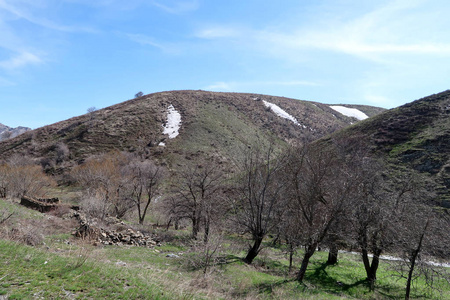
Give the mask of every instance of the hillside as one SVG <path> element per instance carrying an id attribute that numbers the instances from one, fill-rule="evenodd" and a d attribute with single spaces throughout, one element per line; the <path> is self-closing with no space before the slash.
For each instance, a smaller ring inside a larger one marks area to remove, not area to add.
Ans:
<path id="1" fill-rule="evenodd" d="M 341 136 L 360 137 L 378 154 L 387 158 L 391 164 L 404 167 L 409 170 L 418 172 L 438 183 L 439 193 L 441 197 L 442 205 L 450 207 L 450 89 L 443 92 L 426 97 L 385 112 L 347 128 L 337 134 Z"/>
<path id="2" fill-rule="evenodd" d="M 171 167 L 175 167 L 184 161 L 200 157 L 212 156 L 220 162 L 226 162 L 242 149 L 257 139 L 265 141 L 274 140 L 276 144 L 297 141 L 316 139 L 354 123 L 357 119 L 343 115 L 324 104 L 278 97 L 252 94 L 206 92 L 207 91 L 172 91 L 147 95 L 34 130 L 10 140 L 0 143 L 0 154 L 6 158 L 16 153 L 42 159 L 58 161 L 58 148 L 61 144 L 66 145 L 70 152 L 68 159 L 71 163 L 80 162 L 90 155 L 110 151 L 114 149 L 135 152 L 157 159 Z M 163 126 L 167 124 L 169 106 L 182 118 L 178 136 L 172 138 L 163 132 Z M 371 116 L 384 109 L 362 106 L 358 106 L 360 110 Z"/>

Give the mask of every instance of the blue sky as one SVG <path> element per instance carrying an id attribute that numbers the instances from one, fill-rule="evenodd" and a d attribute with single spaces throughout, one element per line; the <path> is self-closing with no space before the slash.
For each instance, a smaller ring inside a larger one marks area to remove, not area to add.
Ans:
<path id="1" fill-rule="evenodd" d="M 138 92 L 150 93 L 169 90 L 194 89 L 218 91 L 259 93 L 327 103 L 357 103 L 391 108 L 449 88 L 450 68 L 450 2 L 446 0 L 318 0 L 314 1 L 290 0 L 78 0 L 0 0 L 0 123 L 13 127 L 21 125 L 36 128 L 82 114 L 90 107 L 103 108 L 132 98 Z"/>

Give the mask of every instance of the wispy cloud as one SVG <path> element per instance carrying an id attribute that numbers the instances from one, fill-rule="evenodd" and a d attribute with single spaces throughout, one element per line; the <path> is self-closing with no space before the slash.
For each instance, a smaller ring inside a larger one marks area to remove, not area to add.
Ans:
<path id="1" fill-rule="evenodd" d="M 98 31 L 90 27 L 78 26 L 70 26 L 58 24 L 46 18 L 38 17 L 34 15 L 28 10 L 26 5 L 22 5 L 20 8 L 18 5 L 14 5 L 8 0 L 0 0 L 0 9 L 9 13 L 17 17 L 18 18 L 23 19 L 29 22 L 39 26 L 54 30 L 68 32 L 96 32 Z M 25 0 L 25 4 L 34 3 L 32 2 L 28 3 Z"/>
<path id="2" fill-rule="evenodd" d="M 174 44 L 164 43 L 159 42 L 154 38 L 143 34 L 125 33 L 117 32 L 118 36 L 123 36 L 134 42 L 138 43 L 142 45 L 148 45 L 159 49 L 164 52 L 172 54 L 176 54 L 180 52 L 177 46 L 173 45 Z"/>
<path id="3" fill-rule="evenodd" d="M 195 37 L 203 39 L 208 39 L 229 38 L 233 38 L 241 36 L 243 32 L 237 28 L 229 26 L 214 26 L 210 27 L 201 29 L 194 34 Z"/>
<path id="4" fill-rule="evenodd" d="M 23 52 L 7 60 L 1 61 L 0 62 L 0 68 L 6 69 L 9 70 L 13 70 L 24 67 L 28 65 L 33 65 L 42 63 L 42 59 L 34 54 L 27 52 Z"/>
<path id="5" fill-rule="evenodd" d="M 152 5 L 153 5 L 159 8 L 168 13 L 175 14 L 182 14 L 197 10 L 199 7 L 199 1 L 197 0 L 185 1 L 169 1 L 165 0 L 164 4 L 159 1 L 151 1 Z"/>
<path id="6" fill-rule="evenodd" d="M 428 2 L 420 0 L 396 0 L 382 6 L 376 7 L 364 14 L 353 17 L 329 19 L 325 16 L 318 15 L 316 19 L 321 20 L 316 23 L 284 24 L 282 31 L 271 28 L 242 28 L 238 30 L 233 25 L 219 24 L 212 26 L 208 25 L 203 29 L 198 30 L 195 35 L 197 38 L 221 40 L 234 39 L 241 36 L 242 47 L 253 47 L 254 50 L 289 60 L 298 60 L 299 51 L 308 51 L 319 50 L 345 54 L 380 63 L 392 63 L 396 61 L 390 57 L 401 55 L 435 55 L 450 56 L 450 43 L 446 32 L 433 31 L 433 35 L 423 28 L 424 22 L 433 28 L 434 20 L 436 16 L 426 11 Z"/>

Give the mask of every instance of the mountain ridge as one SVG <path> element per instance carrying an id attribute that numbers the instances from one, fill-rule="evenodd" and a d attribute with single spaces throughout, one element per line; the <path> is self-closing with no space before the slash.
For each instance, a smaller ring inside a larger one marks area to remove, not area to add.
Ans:
<path id="1" fill-rule="evenodd" d="M 27 127 L 21 126 L 14 128 L 7 126 L 1 123 L 0 124 L 0 141 L 15 137 L 19 135 L 28 131 L 32 130 L 32 129 Z"/>
<path id="2" fill-rule="evenodd" d="M 274 139 L 282 143 L 288 143 L 319 138 L 353 123 L 357 120 L 338 113 L 327 104 L 266 95 L 246 93 L 225 93 L 194 90 L 161 92 L 146 95 L 36 129 L 16 138 L 0 143 L 0 152 L 5 158 L 15 154 L 28 155 L 35 158 L 55 158 L 59 143 L 66 144 L 70 151 L 70 159 L 79 163 L 91 155 L 116 150 L 141 153 L 145 156 L 159 159 L 170 165 L 180 165 L 184 161 L 197 157 L 215 156 L 217 159 L 227 161 L 242 147 L 248 146 L 256 137 L 266 140 Z M 163 134 L 163 127 L 166 123 L 167 113 L 170 104 L 180 113 L 182 123 L 179 136 L 173 139 Z M 278 116 L 265 102 L 275 105 L 297 120 L 301 127 L 291 120 Z M 385 109 L 371 107 L 372 112 L 366 111 L 371 116 Z M 166 146 L 159 146 L 162 142 Z"/>

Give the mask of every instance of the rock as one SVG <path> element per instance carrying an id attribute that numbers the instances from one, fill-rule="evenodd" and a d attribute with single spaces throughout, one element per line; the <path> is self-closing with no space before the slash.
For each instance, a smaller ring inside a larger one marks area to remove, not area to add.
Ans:
<path id="1" fill-rule="evenodd" d="M 175 258 L 179 258 L 179 256 L 175 254 L 171 253 L 169 254 L 167 254 L 166 257 Z"/>

